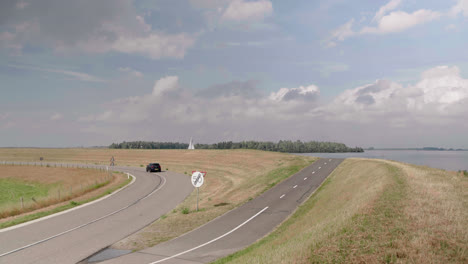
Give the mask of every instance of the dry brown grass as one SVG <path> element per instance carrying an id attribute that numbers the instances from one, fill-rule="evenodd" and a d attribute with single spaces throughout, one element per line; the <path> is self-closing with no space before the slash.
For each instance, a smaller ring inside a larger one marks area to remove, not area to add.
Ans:
<path id="1" fill-rule="evenodd" d="M 454 172 L 393 162 L 387 162 L 402 169 L 408 184 L 408 198 L 405 202 L 403 214 L 407 220 L 405 240 L 401 242 L 404 247 L 408 260 L 414 263 L 468 263 L 468 177 Z"/>
<path id="2" fill-rule="evenodd" d="M 130 150 L 108 149 L 0 149 L 0 160 L 31 161 L 39 161 L 39 157 L 43 157 L 45 162 L 61 162 L 99 164 L 109 164 L 110 157 L 114 156 L 117 166 L 133 166 L 140 167 L 152 162 L 160 162 L 163 171 L 167 169 L 187 175 L 187 181 L 193 170 L 207 171 L 206 181 L 200 189 L 200 212 L 194 212 L 196 205 L 196 190 L 188 198 L 173 211 L 162 217 L 152 225 L 138 233 L 118 243 L 113 247 L 131 249 L 141 249 L 178 236 L 207 222 L 256 196 L 288 176 L 312 163 L 316 158 L 279 153 L 250 150 Z M 189 214 L 182 214 L 184 207 L 188 210 Z"/>
<path id="3" fill-rule="evenodd" d="M 429 168 L 381 160 L 348 159 L 337 168 L 318 191 L 290 218 L 268 237 L 242 251 L 215 263 L 467 263 L 468 225 L 467 217 L 468 209 L 468 178 L 462 175 Z"/>
<path id="4" fill-rule="evenodd" d="M 12 197 L 12 201 L 0 207 L 0 222 L 10 221 L 13 216 L 23 215 L 29 212 L 38 212 L 38 209 L 45 208 L 50 209 L 50 206 L 56 206 L 72 199 L 80 197 L 77 201 L 85 199 L 84 195 L 91 192 L 95 191 L 97 186 L 106 186 L 108 183 L 115 184 L 121 183 L 122 179 L 115 180 L 115 177 L 110 177 L 107 172 L 92 169 L 70 168 L 62 168 L 34 166 L 22 166 L 0 165 L 0 179 L 16 179 L 18 183 L 26 185 L 30 184 L 37 183 L 47 190 L 47 195 L 42 197 L 36 197 L 33 199 L 24 200 L 24 206 L 23 208 L 19 197 Z M 1 190 L 6 192 L 9 190 Z"/>
<path id="5" fill-rule="evenodd" d="M 313 162 L 316 159 L 286 154 L 248 150 L 197 150 L 193 151 L 181 150 L 167 151 L 152 151 L 155 160 L 161 163 L 163 170 L 167 167 L 172 170 L 190 175 L 192 170 L 202 170 L 207 171 L 205 184 L 200 189 L 200 199 L 199 206 L 201 211 L 195 213 L 196 203 L 196 195 L 195 191 L 181 204 L 172 212 L 166 215 L 147 228 L 132 236 L 114 245 L 114 248 L 138 250 L 171 239 L 191 230 L 240 205 L 253 198 L 279 181 Z M 184 207 L 189 210 L 190 214 L 183 214 Z M 134 151 L 138 154 L 142 151 Z"/>

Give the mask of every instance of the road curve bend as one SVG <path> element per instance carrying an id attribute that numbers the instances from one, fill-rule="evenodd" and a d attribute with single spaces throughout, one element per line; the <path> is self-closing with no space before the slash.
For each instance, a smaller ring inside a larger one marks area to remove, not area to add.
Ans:
<path id="1" fill-rule="evenodd" d="M 295 209 L 311 195 L 344 159 L 321 159 L 282 182 L 263 194 L 240 207 L 231 211 L 195 230 L 172 240 L 147 249 L 102 262 L 108 264 L 125 264 L 129 263 L 136 264 L 155 264 L 159 263 L 172 264 L 185 264 L 208 263 L 242 249 L 262 238 L 273 230 L 295 211 Z"/>
<path id="2" fill-rule="evenodd" d="M 122 190 L 100 201 L 78 209 L 68 211 L 41 221 L 37 221 L 16 228 L 0 231 L 0 264 L 13 263 L 56 264 L 76 263 L 143 228 L 174 208 L 188 196 L 194 190 L 187 175 L 172 172 L 150 173 L 145 172 L 144 168 L 114 167 L 114 170 L 132 174 L 136 179 L 134 183 Z"/>

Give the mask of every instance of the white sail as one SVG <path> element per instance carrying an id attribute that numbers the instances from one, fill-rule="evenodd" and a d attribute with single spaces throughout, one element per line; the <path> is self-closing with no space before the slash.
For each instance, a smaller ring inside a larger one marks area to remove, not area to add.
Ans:
<path id="1" fill-rule="evenodd" d="M 195 149 L 192 139 L 191 137 L 190 142 L 188 148 L 189 149 Z"/>

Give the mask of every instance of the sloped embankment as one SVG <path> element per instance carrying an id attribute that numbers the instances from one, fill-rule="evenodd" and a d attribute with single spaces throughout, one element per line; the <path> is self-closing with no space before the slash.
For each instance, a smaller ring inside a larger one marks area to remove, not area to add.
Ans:
<path id="1" fill-rule="evenodd" d="M 272 234 L 244 250 L 220 260 L 215 263 L 396 263 L 400 262 L 421 263 L 467 263 L 468 253 L 466 247 L 468 243 L 468 178 L 463 175 L 430 168 L 382 160 L 348 159 L 339 166 L 329 177 L 318 191 Z"/>

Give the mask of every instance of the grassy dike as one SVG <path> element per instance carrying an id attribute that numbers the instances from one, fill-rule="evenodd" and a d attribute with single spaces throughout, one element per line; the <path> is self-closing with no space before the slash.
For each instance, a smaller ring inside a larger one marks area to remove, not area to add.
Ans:
<path id="1" fill-rule="evenodd" d="M 269 235 L 247 248 L 213 263 L 396 263 L 466 263 L 468 259 L 467 245 L 468 241 L 468 224 L 466 220 L 468 215 L 468 177 L 462 175 L 429 168 L 388 161 L 377 160 L 347 159 L 335 170 L 318 190 L 287 220 Z"/>
<path id="2" fill-rule="evenodd" d="M 196 161 L 204 167 L 209 167 L 205 183 L 200 189 L 199 211 L 195 211 L 197 194 L 195 190 L 180 204 L 172 211 L 164 215 L 152 224 L 142 230 L 111 246 L 116 249 L 140 250 L 180 236 L 249 201 L 272 187 L 278 183 L 301 170 L 318 159 L 287 154 L 248 150 L 232 151 L 216 151 L 199 151 L 200 155 L 205 155 L 204 159 Z"/>

